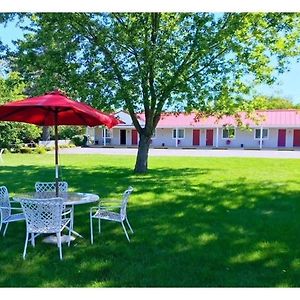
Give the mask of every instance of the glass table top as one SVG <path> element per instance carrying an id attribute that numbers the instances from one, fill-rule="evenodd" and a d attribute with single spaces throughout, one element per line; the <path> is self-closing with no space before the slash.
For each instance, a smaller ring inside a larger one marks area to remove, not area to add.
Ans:
<path id="1" fill-rule="evenodd" d="M 89 193 L 66 192 L 61 192 L 63 193 L 59 193 L 58 197 L 60 197 L 64 199 L 64 203 L 67 205 L 72 205 L 89 203 L 96 202 L 99 200 L 99 196 L 95 194 Z M 19 201 L 22 199 L 39 199 L 56 198 L 55 192 L 34 192 L 30 193 L 24 193 L 15 195 L 13 198 L 15 201 Z"/>

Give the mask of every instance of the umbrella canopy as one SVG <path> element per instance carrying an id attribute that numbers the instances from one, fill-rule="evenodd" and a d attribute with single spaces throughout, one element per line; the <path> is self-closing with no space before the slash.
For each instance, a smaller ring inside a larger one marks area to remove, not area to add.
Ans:
<path id="1" fill-rule="evenodd" d="M 110 128 L 122 122 L 117 119 L 113 116 L 106 114 L 83 103 L 69 99 L 65 94 L 58 90 L 55 90 L 44 95 L 7 103 L 0 106 L 0 121 L 10 121 L 23 122 L 43 126 L 55 126 L 55 167 L 56 193 L 58 196 L 58 182 L 59 178 L 58 169 L 58 136 L 57 125 L 84 125 L 92 127 L 99 125 L 104 125 Z"/>
<path id="2" fill-rule="evenodd" d="M 1 106 L 0 107 L 0 121 L 12 121 L 23 122 L 42 126 L 73 125 L 82 125 L 91 126 L 104 125 L 110 128 L 120 123 L 119 120 L 112 116 L 99 111 L 83 103 L 75 101 L 70 99 L 60 91 L 57 90 L 41 96 L 26 99 L 7 103 Z"/>

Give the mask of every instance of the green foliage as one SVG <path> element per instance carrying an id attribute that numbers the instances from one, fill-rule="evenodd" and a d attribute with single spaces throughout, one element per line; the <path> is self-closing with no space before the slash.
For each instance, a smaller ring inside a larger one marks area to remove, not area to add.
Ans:
<path id="1" fill-rule="evenodd" d="M 78 96 L 82 99 L 102 108 L 124 107 L 130 110 L 148 110 L 159 114 L 162 109 L 168 106 L 227 112 L 233 109 L 232 104 L 237 105 L 242 94 L 247 94 L 250 86 L 245 79 L 245 74 L 254 78 L 256 83 L 265 82 L 270 83 L 274 81 L 274 70 L 281 72 L 285 70 L 287 57 L 299 55 L 299 47 L 295 42 L 299 36 L 299 14 L 275 13 L 226 13 L 222 14 L 200 13 L 112 13 L 44 13 L 31 15 L 31 30 L 27 27 L 28 33 L 23 40 L 18 42 L 13 64 L 15 68 L 21 72 L 26 81 L 34 85 L 34 90 L 37 94 L 56 87 L 64 88 L 69 94 Z"/>
<path id="2" fill-rule="evenodd" d="M 76 146 L 83 146 L 84 144 L 84 135 L 76 135 L 72 137 L 71 140 L 74 144 Z"/>
<path id="3" fill-rule="evenodd" d="M 59 126 L 58 130 L 59 138 L 60 139 L 71 139 L 73 136 L 78 135 L 82 135 L 86 132 L 86 128 L 82 126 Z"/>
<path id="4" fill-rule="evenodd" d="M 253 104 L 256 110 L 257 109 L 289 109 L 298 108 L 299 106 L 294 104 L 291 100 L 275 97 L 271 97 L 259 96 L 261 97 L 257 97 L 253 100 Z"/>
<path id="5" fill-rule="evenodd" d="M 14 148 L 18 145 L 20 145 L 24 143 L 28 143 L 32 141 L 36 141 L 40 136 L 41 132 L 41 130 L 38 126 L 23 123 L 5 122 L 0 122 L 0 148 Z"/>
<path id="6" fill-rule="evenodd" d="M 46 154 L 47 152 L 46 148 L 42 146 L 37 146 L 39 147 L 31 148 L 33 149 L 33 153 L 40 154 Z"/>
<path id="7" fill-rule="evenodd" d="M 19 73 L 15 72 L 10 72 L 6 78 L 0 76 L 0 105 L 13 100 L 16 100 L 24 98 L 24 94 L 25 84 L 21 79 Z"/>
<path id="8" fill-rule="evenodd" d="M 23 123 L 11 122 L 0 122 L 0 148 L 19 148 L 22 143 L 27 143 L 38 139 L 41 133 L 41 129 L 37 126 Z M 10 101 L 21 99 L 25 97 L 23 93 L 24 92 L 25 84 L 21 79 L 19 74 L 15 72 L 11 72 L 6 78 L 0 76 L 0 105 Z"/>
<path id="9" fill-rule="evenodd" d="M 28 147 L 21 147 L 20 149 L 20 153 L 27 154 L 32 154 L 33 153 L 33 149 Z"/>

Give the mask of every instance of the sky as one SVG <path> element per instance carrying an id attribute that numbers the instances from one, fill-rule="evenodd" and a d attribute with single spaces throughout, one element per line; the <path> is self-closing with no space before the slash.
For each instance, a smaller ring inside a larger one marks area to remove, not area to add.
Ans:
<path id="1" fill-rule="evenodd" d="M 277 79 L 277 84 L 270 86 L 265 85 L 257 87 L 257 92 L 262 95 L 285 98 L 290 100 L 297 104 L 300 103 L 300 62 L 297 62 L 296 59 L 291 59 L 290 71 L 284 73 L 279 75 Z M 0 39 L 5 43 L 7 43 L 12 46 L 11 41 L 16 39 L 22 37 L 22 31 L 14 26 L 16 24 L 10 24 L 5 28 L 0 25 Z M 55 10 L 51 7 L 48 9 L 44 9 L 44 11 L 60 11 L 61 6 L 57 5 Z M 228 6 L 224 7 L 216 4 L 215 10 L 222 9 L 225 11 Z M 118 4 L 116 7 L 112 6 L 108 11 L 114 11 L 114 9 L 120 7 L 119 11 L 124 11 Z M 299 7 L 292 7 L 292 11 L 300 11 L 300 4 Z M 74 11 L 80 11 L 80 7 L 73 6 Z M 208 7 L 208 10 L 203 11 L 214 11 L 214 5 L 213 7 Z M 288 11 L 291 10 L 290 5 L 284 6 Z M 147 11 L 149 7 L 142 9 L 138 9 L 138 11 Z M 237 12 L 239 10 L 235 3 L 233 7 Z M 130 8 L 126 11 L 133 11 L 137 8 L 134 6 L 135 9 Z M 24 11 L 26 10 L 20 5 L 21 10 Z M 250 5 L 246 10 L 251 11 Z M 4 11 L 1 8 L 2 4 L 0 4 L 0 11 Z M 12 11 L 19 11 L 15 8 L 18 6 L 14 6 L 15 9 Z M 9 8 L 3 12 L 11 11 Z M 27 11 L 32 11 L 29 6 Z M 281 6 L 279 9 L 285 11 Z M 101 11 L 105 11 L 108 9 L 101 9 Z M 253 6 L 254 10 L 258 6 Z M 222 3 L 228 2 L 223 0 Z M 149 11 L 153 11 L 151 7 Z M 162 10 L 167 12 L 167 9 Z M 190 8 L 187 5 L 186 8 Z M 194 11 L 191 8 L 190 11 Z M 271 9 L 274 11 L 274 8 Z M 176 0 L 174 3 L 176 4 Z M 155 7 L 159 7 L 159 5 Z"/>

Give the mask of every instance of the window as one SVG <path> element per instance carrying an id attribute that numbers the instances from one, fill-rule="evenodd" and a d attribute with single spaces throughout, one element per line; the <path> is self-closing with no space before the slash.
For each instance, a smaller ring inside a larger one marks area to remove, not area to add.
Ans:
<path id="1" fill-rule="evenodd" d="M 103 128 L 102 135 L 103 138 L 111 138 L 112 136 L 112 131 L 106 128 Z"/>
<path id="2" fill-rule="evenodd" d="M 263 129 L 262 132 L 262 139 L 268 139 L 269 133 L 269 129 Z M 257 140 L 261 139 L 260 138 L 260 131 L 262 130 L 258 129 L 255 129 L 254 135 L 254 139 Z"/>
<path id="3" fill-rule="evenodd" d="M 176 136 L 176 129 L 173 129 L 173 139 L 177 139 L 176 138 L 180 139 L 184 139 L 184 129 L 177 129 L 178 136 Z"/>
<path id="4" fill-rule="evenodd" d="M 222 138 L 225 139 L 234 139 L 235 137 L 235 128 L 223 128 L 222 134 Z"/>

